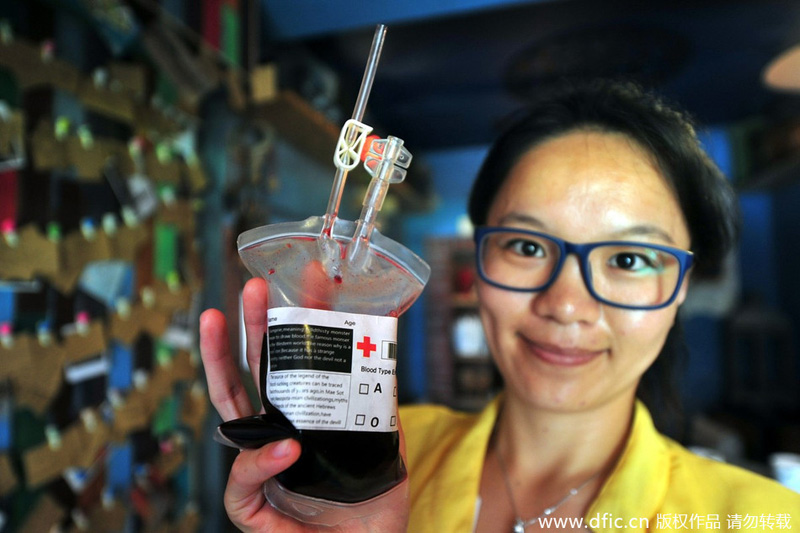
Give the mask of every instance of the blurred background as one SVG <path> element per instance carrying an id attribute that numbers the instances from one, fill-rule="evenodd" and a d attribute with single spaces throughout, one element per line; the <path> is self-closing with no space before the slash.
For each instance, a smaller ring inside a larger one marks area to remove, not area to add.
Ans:
<path id="1" fill-rule="evenodd" d="M 220 501 L 232 453 L 210 439 L 219 420 L 208 403 L 196 345 L 198 312 L 211 306 L 223 310 L 236 326 L 241 288 L 248 275 L 236 253 L 236 236 L 248 228 L 324 214 L 333 179 L 332 157 L 340 128 L 352 113 L 376 24 L 389 26 L 364 120 L 381 137 L 400 136 L 414 157 L 405 182 L 392 187 L 379 219 L 380 231 L 411 248 L 432 266 L 432 277 L 421 299 L 400 319 L 398 374 L 401 403 L 436 402 L 467 410 L 480 409 L 502 386 L 488 356 L 477 317 L 471 237 L 465 209 L 469 187 L 492 139 L 536 92 L 563 78 L 623 77 L 652 88 L 694 116 L 702 143 L 738 192 L 745 228 L 736 251 L 714 278 L 695 283 L 681 315 L 689 349 L 676 381 L 683 410 L 660 428 L 694 450 L 777 478 L 800 491 L 799 474 L 773 468 L 777 454 L 800 454 L 800 79 L 800 3 L 793 0 L 636 1 L 632 0 L 455 0 L 390 2 L 295 0 L 0 0 L 0 429 L 0 531 L 64 531 L 224 531 L 228 526 Z M 348 180 L 341 217 L 355 220 L 370 176 L 359 169 Z M 230 346 L 238 354 L 242 336 L 234 326 Z"/>

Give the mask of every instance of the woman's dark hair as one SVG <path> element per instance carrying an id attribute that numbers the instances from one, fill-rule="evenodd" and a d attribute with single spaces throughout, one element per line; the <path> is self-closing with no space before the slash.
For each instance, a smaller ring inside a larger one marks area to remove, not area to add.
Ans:
<path id="1" fill-rule="evenodd" d="M 687 223 L 695 259 L 692 277 L 714 276 L 719 273 L 724 259 L 738 237 L 739 223 L 738 203 L 734 191 L 720 171 L 700 146 L 691 118 L 676 107 L 667 105 L 663 99 L 633 83 L 607 80 L 596 80 L 591 82 L 562 84 L 539 96 L 511 126 L 502 133 L 492 146 L 473 185 L 469 200 L 468 212 L 473 224 L 478 226 L 486 223 L 489 210 L 500 188 L 521 156 L 542 142 L 576 130 L 586 130 L 624 134 L 647 150 L 673 191 Z M 671 330 L 659 357 L 643 378 L 639 393 L 640 397 L 657 396 L 668 404 L 677 397 L 668 370 L 679 362 L 685 349 L 680 328 L 676 325 Z"/>

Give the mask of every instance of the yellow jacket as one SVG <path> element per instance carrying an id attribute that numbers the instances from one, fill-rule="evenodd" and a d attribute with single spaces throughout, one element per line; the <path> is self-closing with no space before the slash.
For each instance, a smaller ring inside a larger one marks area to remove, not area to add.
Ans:
<path id="1" fill-rule="evenodd" d="M 598 533 L 625 530 L 629 532 L 667 530 L 695 532 L 708 530 L 754 532 L 800 532 L 800 495 L 771 480 L 740 468 L 697 456 L 673 441 L 658 433 L 646 408 L 637 401 L 632 431 L 621 458 L 584 518 L 590 529 Z M 411 517 L 408 532 L 469 532 L 473 530 L 482 467 L 488 442 L 498 413 L 500 398 L 496 398 L 479 414 L 458 413 L 440 406 L 420 405 L 401 407 L 400 415 L 406 438 L 408 466 L 410 478 Z"/>

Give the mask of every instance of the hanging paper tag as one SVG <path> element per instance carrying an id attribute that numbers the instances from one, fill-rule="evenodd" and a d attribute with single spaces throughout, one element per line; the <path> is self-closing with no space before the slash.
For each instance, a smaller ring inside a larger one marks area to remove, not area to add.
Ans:
<path id="1" fill-rule="evenodd" d="M 53 40 L 45 40 L 41 45 L 40 54 L 42 62 L 46 63 L 50 63 L 54 58 L 55 48 L 55 44 Z"/>
<path id="2" fill-rule="evenodd" d="M 118 228 L 116 216 L 112 213 L 107 213 L 103 215 L 101 223 L 103 228 L 106 234 L 111 235 L 115 234 Z"/>
<path id="3" fill-rule="evenodd" d="M 0 343 L 4 348 L 8 349 L 13 348 L 14 340 L 11 323 L 4 322 L 0 324 Z"/>
<path id="4" fill-rule="evenodd" d="M 81 220 L 80 229 L 83 236 L 86 240 L 91 241 L 96 237 L 96 229 L 94 221 L 88 217 Z"/>
<path id="5" fill-rule="evenodd" d="M 92 79 L 94 84 L 96 88 L 101 89 L 107 88 L 109 81 L 109 73 L 107 69 L 103 68 L 96 68 L 92 73 Z"/>
<path id="6" fill-rule="evenodd" d="M 94 145 L 94 138 L 92 133 L 89 127 L 85 124 L 78 127 L 77 132 L 78 137 L 82 147 L 86 150 L 90 150 Z"/>
<path id="7" fill-rule="evenodd" d="M 49 222 L 47 226 L 47 238 L 52 242 L 59 242 L 61 238 L 61 230 L 60 225 L 56 222 Z"/>
<path id="8" fill-rule="evenodd" d="M 132 228 L 133 227 L 137 227 L 139 224 L 139 220 L 137 216 L 135 211 L 129 206 L 123 206 L 121 213 L 123 221 L 126 227 Z"/>
<path id="9" fill-rule="evenodd" d="M 53 337 L 50 326 L 48 321 L 42 321 L 37 324 L 37 338 L 40 345 L 44 347 L 50 347 L 53 343 Z"/>
<path id="10" fill-rule="evenodd" d="M 60 141 L 62 141 L 66 138 L 69 133 L 71 124 L 69 119 L 63 116 L 59 116 L 56 121 L 54 131 L 55 138 Z"/>
<path id="11" fill-rule="evenodd" d="M 62 441 L 60 432 L 55 425 L 50 424 L 45 427 L 45 435 L 48 445 L 51 450 L 56 450 L 60 449 L 62 445 Z"/>
<path id="12" fill-rule="evenodd" d="M 8 20 L 2 20 L 0 23 L 0 42 L 5 45 L 10 44 L 14 39 L 14 35 L 13 30 L 11 24 Z"/>
<path id="13" fill-rule="evenodd" d="M 12 248 L 16 248 L 19 243 L 19 236 L 16 230 L 14 221 L 9 219 L 4 219 L 0 224 L 0 230 L 8 246 Z"/>

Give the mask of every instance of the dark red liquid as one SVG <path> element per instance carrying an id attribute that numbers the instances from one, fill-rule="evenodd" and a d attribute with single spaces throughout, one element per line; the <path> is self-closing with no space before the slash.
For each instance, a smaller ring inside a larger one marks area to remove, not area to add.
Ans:
<path id="1" fill-rule="evenodd" d="M 370 432 L 315 430 L 298 430 L 302 451 L 297 462 L 275 477 L 286 489 L 307 496 L 345 503 L 354 503 L 364 501 L 379 495 L 400 483 L 406 476 L 406 468 L 399 454 L 399 432 Z M 268 342 L 266 334 L 262 346 L 261 383 L 266 384 L 268 352 Z M 269 401 L 262 390 L 262 399 L 267 413 L 279 411 Z"/>
<path id="2" fill-rule="evenodd" d="M 338 502 L 353 503 L 364 501 L 379 495 L 392 488 L 405 478 L 406 470 L 399 453 L 399 437 L 397 432 L 383 433 L 344 431 L 300 430 L 302 453 L 297 462 L 276 478 L 286 488 L 296 493 Z"/>

